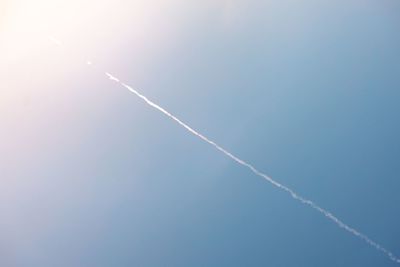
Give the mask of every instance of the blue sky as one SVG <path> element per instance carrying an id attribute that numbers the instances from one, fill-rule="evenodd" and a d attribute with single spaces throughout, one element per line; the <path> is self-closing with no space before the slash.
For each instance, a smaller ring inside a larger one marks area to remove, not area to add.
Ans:
<path id="1" fill-rule="evenodd" d="M 85 1 L 80 12 L 79 3 L 59 1 L 60 8 L 48 12 L 55 21 L 40 21 L 41 33 L 52 34 L 64 42 L 59 48 L 32 31 L 13 33 L 11 29 L 26 29 L 32 21 L 13 27 L 13 16 L 29 13 L 20 6 L 6 3 L 0 33 L 0 54 L 5 60 L 0 65 L 0 174 L 2 181 L 0 192 L 0 265 L 13 267 L 90 266 L 397 266 L 384 255 L 335 225 L 315 211 L 301 204 L 187 132 L 120 86 L 107 80 L 102 71 L 114 74 L 222 146 L 321 206 L 395 253 L 400 255 L 399 176 L 400 128 L 398 123 L 400 92 L 400 4 L 395 1 L 198 1 L 152 1 L 148 3 L 105 0 L 96 5 L 94 1 Z M 85 65 L 86 58 L 95 62 L 95 69 Z M 12 40 L 31 40 L 14 46 Z"/>

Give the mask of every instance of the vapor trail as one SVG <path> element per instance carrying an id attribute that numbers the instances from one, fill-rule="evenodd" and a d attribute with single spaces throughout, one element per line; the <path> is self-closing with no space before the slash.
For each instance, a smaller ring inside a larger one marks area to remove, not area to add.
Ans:
<path id="1" fill-rule="evenodd" d="M 56 38 L 52 36 L 48 36 L 49 40 L 54 44 L 58 46 L 61 46 L 62 44 L 63 43 Z"/>
<path id="2" fill-rule="evenodd" d="M 377 250 L 383 253 L 393 261 L 400 264 L 400 259 L 390 251 L 378 243 L 369 238 L 369 237 L 348 225 L 343 222 L 330 212 L 324 209 L 312 201 L 301 196 L 290 188 L 276 181 L 267 175 L 257 169 L 252 165 L 236 156 L 205 136 L 195 130 L 166 110 L 146 97 L 130 86 L 120 81 L 119 79 L 107 72 L 106 71 L 106 76 L 111 80 L 121 85 L 140 98 L 150 106 L 159 111 L 178 124 L 192 134 L 212 146 L 237 163 L 247 168 L 256 175 L 266 180 L 276 187 L 287 193 L 294 199 L 310 207 L 323 215 L 338 226 L 353 235 L 359 238 Z"/>

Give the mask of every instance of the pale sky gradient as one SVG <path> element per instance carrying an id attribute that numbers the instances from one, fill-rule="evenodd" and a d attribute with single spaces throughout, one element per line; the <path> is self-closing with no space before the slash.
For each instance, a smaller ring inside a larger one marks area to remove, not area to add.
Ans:
<path id="1" fill-rule="evenodd" d="M 103 71 L 108 71 L 135 88 L 226 148 L 286 185 L 319 204 L 398 255 L 400 251 L 399 137 L 400 91 L 400 3 L 394 0 L 374 1 L 351 0 L 347 1 L 227 1 L 114 1 L 13 0 L 0 3 L 0 254 L 0 265 L 6 267 L 209 266 L 397 266 L 382 254 L 337 227 L 314 211 L 295 201 L 263 180 L 226 158 L 147 106 L 124 88 L 108 80 Z M 62 47 L 52 43 L 47 36 L 53 36 L 63 42 Z"/>

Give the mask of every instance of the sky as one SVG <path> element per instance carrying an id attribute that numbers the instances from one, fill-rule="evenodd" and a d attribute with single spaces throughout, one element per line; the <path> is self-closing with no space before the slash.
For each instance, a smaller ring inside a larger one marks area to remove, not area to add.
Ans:
<path id="1" fill-rule="evenodd" d="M 49 0 L 7 0 L 0 3 L 0 266 L 12 267 L 219 266 L 399 266 L 385 255 L 339 227 L 316 211 L 296 201 L 287 194 L 225 156 L 146 104 L 125 88 L 109 80 L 103 72 L 111 73 L 169 111 L 198 131 L 283 184 L 328 210 L 345 222 L 399 256 L 400 252 L 400 193 L 400 140 L 400 104 L 400 2 L 393 0 L 302 1 L 214 0 L 195 1 Z M 49 35 L 61 41 L 60 47 L 49 40 Z"/>

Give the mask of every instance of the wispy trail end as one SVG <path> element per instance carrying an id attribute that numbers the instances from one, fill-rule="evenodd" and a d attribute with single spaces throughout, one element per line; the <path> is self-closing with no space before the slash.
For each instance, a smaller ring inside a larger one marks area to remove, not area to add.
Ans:
<path id="1" fill-rule="evenodd" d="M 62 44 L 62 42 L 53 36 L 48 36 L 48 39 L 54 44 L 58 46 L 61 46 Z"/>
<path id="2" fill-rule="evenodd" d="M 390 251 L 364 234 L 340 220 L 340 219 L 327 210 L 321 207 L 309 199 L 303 197 L 290 188 L 276 181 L 267 175 L 257 169 L 252 165 L 236 156 L 205 136 L 200 133 L 157 104 L 150 100 L 135 89 L 121 81 L 113 75 L 105 71 L 105 75 L 111 80 L 119 84 L 144 101 L 148 105 L 162 113 L 192 134 L 213 147 L 232 160 L 248 169 L 256 175 L 264 179 L 276 187 L 289 194 L 294 199 L 305 205 L 310 207 L 318 212 L 337 225 L 338 227 L 359 238 L 369 245 L 385 255 L 393 261 L 400 264 L 400 259 Z"/>

